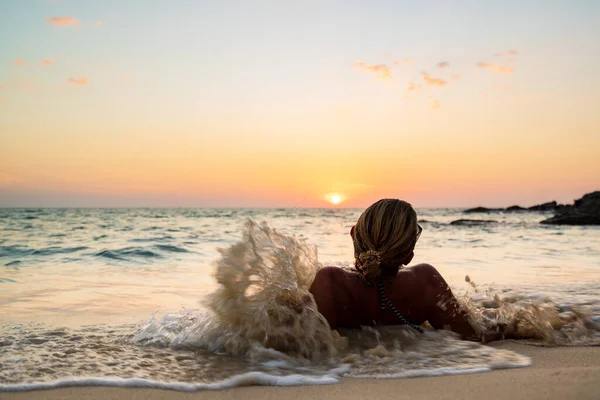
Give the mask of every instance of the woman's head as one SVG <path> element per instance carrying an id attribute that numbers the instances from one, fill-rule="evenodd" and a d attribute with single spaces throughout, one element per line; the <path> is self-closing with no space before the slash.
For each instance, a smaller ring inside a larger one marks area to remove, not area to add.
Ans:
<path id="1" fill-rule="evenodd" d="M 364 279 L 374 280 L 381 276 L 395 275 L 400 265 L 409 263 L 413 256 L 413 251 L 420 232 L 420 227 L 417 223 L 416 213 L 410 204 L 404 201 L 396 199 L 382 199 L 372 205 L 363 212 L 351 232 L 354 244 L 356 268 L 361 271 Z"/>

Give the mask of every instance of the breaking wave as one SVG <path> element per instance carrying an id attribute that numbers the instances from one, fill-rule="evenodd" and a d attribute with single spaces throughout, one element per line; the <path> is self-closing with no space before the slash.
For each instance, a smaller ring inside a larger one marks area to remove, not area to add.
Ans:
<path id="1" fill-rule="evenodd" d="M 528 358 L 514 352 L 460 340 L 452 332 L 427 330 L 423 335 L 403 326 L 367 327 L 357 330 L 331 330 L 319 311 L 308 289 L 321 264 L 315 247 L 293 236 L 287 236 L 262 224 L 248 220 L 244 227 L 241 240 L 220 251 L 220 257 L 215 263 L 218 289 L 203 300 L 206 308 L 201 310 L 187 310 L 167 315 L 156 315 L 140 326 L 96 326 L 74 331 L 65 329 L 50 331 L 34 326 L 7 326 L 2 328 L 0 390 L 22 390 L 81 385 L 152 387 L 188 391 L 251 384 L 276 385 L 334 383 L 341 376 L 391 378 L 459 374 L 529 366 Z M 511 336 L 539 345 L 600 345 L 600 327 L 596 317 L 585 308 L 557 304 L 545 296 L 502 295 L 488 291 L 484 293 L 469 279 L 476 292 L 474 296 L 458 297 L 478 330 L 488 331 L 500 325 L 507 328 Z M 127 252 L 138 252 L 139 248 L 128 248 L 111 254 L 125 257 Z M 161 247 L 162 251 L 179 251 Z"/>

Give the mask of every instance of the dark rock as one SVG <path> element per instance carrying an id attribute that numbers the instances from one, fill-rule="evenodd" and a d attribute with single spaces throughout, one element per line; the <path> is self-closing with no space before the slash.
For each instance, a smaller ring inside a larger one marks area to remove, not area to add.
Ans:
<path id="1" fill-rule="evenodd" d="M 600 225 L 600 191 L 596 191 L 585 195 L 580 199 L 575 200 L 574 205 L 570 206 L 561 206 L 556 209 L 554 217 L 553 217 L 540 222 L 544 224 L 571 225 Z"/>
<path id="2" fill-rule="evenodd" d="M 499 212 L 504 210 L 500 208 L 491 208 L 481 207 L 478 207 L 474 208 L 468 209 L 463 212 L 468 213 L 480 213 Z"/>
<path id="3" fill-rule="evenodd" d="M 538 205 L 533 206 L 528 208 L 528 210 L 533 211 L 551 211 L 556 209 L 557 208 L 557 204 L 556 200 L 551 202 L 545 203 Z"/>
<path id="4" fill-rule="evenodd" d="M 477 226 L 491 224 L 497 223 L 497 221 L 493 220 L 484 220 L 464 219 L 460 219 L 451 222 L 450 225 L 467 226 Z"/>
<path id="5" fill-rule="evenodd" d="M 517 205 L 513 205 L 515 206 L 508 207 L 505 211 L 509 212 L 522 211 L 527 211 L 527 209 L 519 206 Z"/>

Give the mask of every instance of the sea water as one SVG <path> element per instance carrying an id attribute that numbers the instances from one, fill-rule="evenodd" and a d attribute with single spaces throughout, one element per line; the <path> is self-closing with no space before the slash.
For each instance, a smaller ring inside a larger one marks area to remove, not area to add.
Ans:
<path id="1" fill-rule="evenodd" d="M 23 390 L 75 385 L 145 386 L 185 390 L 213 389 L 252 384 L 279 385 L 335 383 L 340 377 L 406 377 L 478 372 L 529 365 L 529 359 L 513 352 L 457 339 L 452 333 L 427 330 L 424 335 L 403 326 L 377 327 L 332 331 L 318 311 L 308 289 L 318 269 L 328 264 L 352 269 L 353 256 L 349 230 L 363 210 L 347 209 L 2 209 L 0 213 L 0 390 Z M 472 217 L 493 222 L 461 226 L 449 224 L 466 216 L 461 209 L 418 209 L 423 232 L 415 250 L 414 263 L 432 263 L 448 281 L 476 327 L 483 330 L 499 324 L 512 326 L 521 340 L 534 346 L 600 345 L 600 229 L 596 227 L 563 227 L 538 224 L 549 215 L 540 212 L 494 213 Z"/>

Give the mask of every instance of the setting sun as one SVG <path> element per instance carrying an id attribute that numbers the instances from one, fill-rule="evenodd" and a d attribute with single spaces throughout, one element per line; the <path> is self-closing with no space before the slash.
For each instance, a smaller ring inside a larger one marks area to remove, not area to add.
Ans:
<path id="1" fill-rule="evenodd" d="M 343 194 L 335 193 L 328 193 L 325 197 L 327 201 L 334 205 L 338 205 L 342 203 L 345 199 L 345 196 L 341 195 Z"/>

